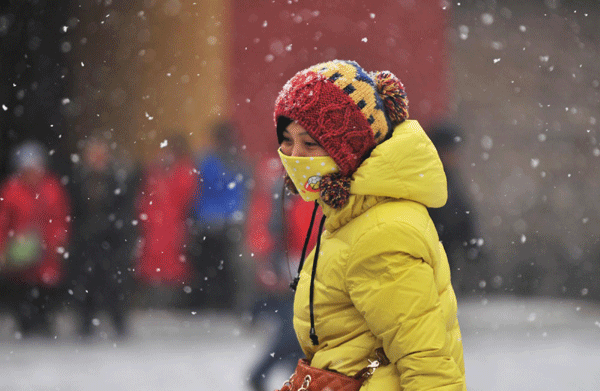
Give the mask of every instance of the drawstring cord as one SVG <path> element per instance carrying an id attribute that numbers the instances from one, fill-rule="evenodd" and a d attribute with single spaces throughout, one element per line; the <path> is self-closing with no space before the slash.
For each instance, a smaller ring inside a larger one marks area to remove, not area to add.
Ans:
<path id="1" fill-rule="evenodd" d="M 321 235 L 325 220 L 325 216 L 323 215 L 320 222 L 313 264 L 311 276 L 310 289 L 309 306 L 310 304 L 310 320 L 311 324 L 310 333 L 310 338 L 314 346 L 319 345 L 318 338 L 315 328 L 314 305 L 314 287 L 316 274 L 317 264 L 320 248 Z"/>
<path id="2" fill-rule="evenodd" d="M 309 335 L 312 342 L 315 346 L 319 344 L 315 328 L 314 303 L 314 288 L 317 265 L 320 249 L 321 236 L 325 220 L 325 216 L 323 215 L 320 222 L 317 239 L 315 250 L 315 254 L 311 273 L 310 290 L 309 302 L 310 310 L 310 318 L 311 326 Z M 290 288 L 295 292 L 300 278 L 300 273 L 303 267 L 307 250 L 315 220 L 318 207 L 318 202 L 315 201 L 315 205 L 312 214 L 311 219 L 303 248 L 299 265 L 297 275 L 290 284 Z"/>
<path id="3" fill-rule="evenodd" d="M 309 244 L 314 223 L 319 204 L 315 201 L 315 205 L 312 214 L 311 220 L 309 226 L 308 232 L 306 236 L 305 242 L 302 250 L 300 262 L 298 268 L 297 275 L 290 284 L 290 288 L 294 291 L 296 291 L 300 276 L 300 273 L 304 264 L 307 249 Z"/>

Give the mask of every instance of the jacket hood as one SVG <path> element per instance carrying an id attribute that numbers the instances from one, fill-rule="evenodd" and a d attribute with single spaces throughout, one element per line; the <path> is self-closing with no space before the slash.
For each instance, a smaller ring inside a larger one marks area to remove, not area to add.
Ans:
<path id="1" fill-rule="evenodd" d="M 437 151 L 432 142 L 416 120 L 406 120 L 395 128 L 391 138 L 375 147 L 370 155 L 361 165 L 353 175 L 350 190 L 351 195 L 348 204 L 341 210 L 335 210 L 322 203 L 324 213 L 335 220 L 344 220 L 332 225 L 327 224 L 327 229 L 337 228 L 349 219 L 363 212 L 370 207 L 387 199 L 404 199 L 417 202 L 429 208 L 435 208 L 443 206 L 447 200 L 447 184 L 445 172 Z"/>
<path id="2" fill-rule="evenodd" d="M 370 155 L 357 170 L 353 176 L 350 194 L 381 196 L 399 199 L 406 199 L 421 203 L 427 207 L 435 208 L 443 206 L 447 200 L 447 186 L 446 177 L 441 160 L 435 147 L 418 122 L 414 120 L 407 120 L 394 129 L 392 137 L 375 148 Z"/>

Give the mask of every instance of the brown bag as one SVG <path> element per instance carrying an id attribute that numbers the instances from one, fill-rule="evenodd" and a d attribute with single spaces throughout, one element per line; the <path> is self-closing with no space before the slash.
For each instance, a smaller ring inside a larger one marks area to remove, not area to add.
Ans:
<path id="1" fill-rule="evenodd" d="M 279 391 L 358 391 L 366 379 L 371 376 L 375 369 L 381 365 L 387 365 L 389 361 L 381 349 L 382 357 L 377 351 L 378 360 L 371 361 L 369 365 L 361 370 L 352 377 L 335 372 L 310 366 L 308 360 L 304 359 L 300 359 L 295 371 L 288 381 L 285 382 L 283 386 Z"/>
<path id="2" fill-rule="evenodd" d="M 295 371 L 288 381 L 285 382 L 283 386 L 279 391 L 303 391 L 307 390 L 314 391 L 358 391 L 365 379 L 361 377 L 359 378 L 347 376 L 339 373 L 319 368 L 311 367 L 306 359 L 300 359 Z"/>

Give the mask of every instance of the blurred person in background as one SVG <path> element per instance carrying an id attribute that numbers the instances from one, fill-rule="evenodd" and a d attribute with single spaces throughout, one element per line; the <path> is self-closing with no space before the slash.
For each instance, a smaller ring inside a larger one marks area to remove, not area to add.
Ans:
<path id="1" fill-rule="evenodd" d="M 70 238 L 70 200 L 67 192 L 60 180 L 48 167 L 46 147 L 36 141 L 27 141 L 17 147 L 13 154 L 12 161 L 15 172 L 2 183 L 0 190 L 0 271 L 3 287 L 3 300 L 9 300 L 22 335 L 28 336 L 34 333 L 48 336 L 52 335 L 50 312 L 59 303 L 55 302 L 66 272 L 65 248 Z"/>
<path id="2" fill-rule="evenodd" d="M 181 133 L 172 132 L 172 135 L 164 140 L 155 158 L 144 170 L 136 204 L 136 214 L 139 221 L 140 242 L 136 261 L 135 274 L 140 285 L 141 295 L 148 295 L 140 299 L 151 305 L 182 305 L 184 300 L 182 293 L 192 279 L 192 267 L 187 255 L 187 247 L 190 232 L 187 222 L 195 192 L 198 190 L 198 180 L 187 140 Z"/>
<path id="3" fill-rule="evenodd" d="M 129 270 L 132 265 L 132 254 L 135 237 L 135 230 L 131 223 L 133 219 L 133 195 L 135 191 L 134 183 L 127 182 L 127 178 L 119 174 L 119 169 L 108 140 L 99 133 L 87 139 L 84 143 L 81 162 L 76 168 L 70 184 L 70 189 L 73 201 L 73 238 L 69 287 L 73 293 L 76 308 L 80 314 L 81 320 L 80 335 L 87 338 L 92 334 L 95 316 L 102 310 L 107 310 L 119 338 L 127 334 L 127 321 Z"/>
<path id="4" fill-rule="evenodd" d="M 447 181 L 448 199 L 445 205 L 439 208 L 429 208 L 429 213 L 436 227 L 440 239 L 448 255 L 448 259 L 452 274 L 453 285 L 458 292 L 467 293 L 482 287 L 478 286 L 483 277 L 483 265 L 485 258 L 483 248 L 483 240 L 477 226 L 477 213 L 469 196 L 467 187 L 460 176 L 460 148 L 462 144 L 462 135 L 458 127 L 448 123 L 443 123 L 432 127 L 430 137 L 436 148 L 443 165 Z"/>
<path id="5" fill-rule="evenodd" d="M 314 202 L 314 212 L 320 207 L 323 212 L 318 228 L 319 237 L 314 248 L 306 258 L 300 260 L 294 304 L 294 328 L 307 360 L 299 361 L 296 371 L 281 390 L 309 389 L 313 390 L 342 389 L 341 384 L 352 386 L 344 389 L 401 390 L 466 390 L 462 340 L 457 314 L 457 305 L 446 255 L 426 208 L 444 206 L 447 197 L 446 180 L 442 164 L 433 144 L 417 121 L 408 119 L 408 99 L 402 83 L 390 71 L 367 72 L 354 61 L 335 60 L 318 64 L 299 72 L 285 84 L 276 100 L 274 113 L 276 136 L 280 146 L 278 151 L 287 174 L 286 184 L 305 200 Z"/>
<path id="6" fill-rule="evenodd" d="M 195 259 L 199 280 L 199 288 L 202 293 L 198 303 L 199 307 L 222 309 L 233 309 L 237 306 L 238 279 L 242 278 L 238 262 L 246 217 L 247 187 L 249 180 L 250 170 L 237 143 L 237 129 L 230 121 L 216 123 L 211 130 L 211 147 L 199 156 L 196 163 L 201 189 L 197 191 L 193 206 L 193 217 L 195 221 Z"/>
<path id="7" fill-rule="evenodd" d="M 287 373 L 291 372 L 299 359 L 304 356 L 294 332 L 292 323 L 293 313 L 293 293 L 289 286 L 292 280 L 292 270 L 296 270 L 297 264 L 289 264 L 290 260 L 299 260 L 303 245 L 302 239 L 306 234 L 309 225 L 304 216 L 311 213 L 311 206 L 296 195 L 285 195 L 283 169 L 280 159 L 274 157 L 268 157 L 258 162 L 255 178 L 256 182 L 252 194 L 249 210 L 247 230 L 247 249 L 254 254 L 255 265 L 256 299 L 251 312 L 252 318 L 252 325 L 256 325 L 263 318 L 274 323 L 274 332 L 267 347 L 253 367 L 250 376 L 249 383 L 255 391 L 265 390 L 275 368 L 282 367 Z M 316 241 L 316 231 L 308 245 L 312 247 Z"/>

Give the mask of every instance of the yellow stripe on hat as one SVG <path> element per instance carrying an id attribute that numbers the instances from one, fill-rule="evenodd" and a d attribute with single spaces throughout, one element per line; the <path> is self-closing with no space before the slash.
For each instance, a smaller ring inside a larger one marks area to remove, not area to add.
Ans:
<path id="1" fill-rule="evenodd" d="M 374 135 L 376 143 L 380 143 L 385 137 L 388 131 L 388 122 L 385 116 L 382 102 L 376 91 L 373 80 L 357 65 L 346 61 L 336 60 L 319 64 L 310 68 L 311 71 L 321 74 L 334 83 L 341 90 L 351 97 L 363 114 L 370 125 Z"/>

